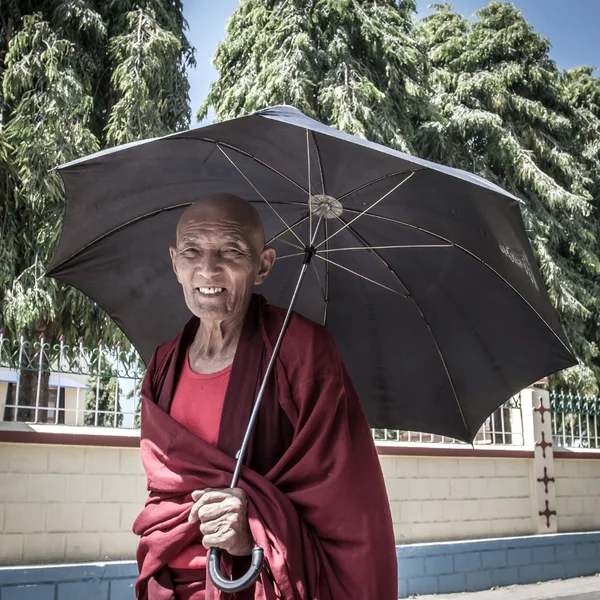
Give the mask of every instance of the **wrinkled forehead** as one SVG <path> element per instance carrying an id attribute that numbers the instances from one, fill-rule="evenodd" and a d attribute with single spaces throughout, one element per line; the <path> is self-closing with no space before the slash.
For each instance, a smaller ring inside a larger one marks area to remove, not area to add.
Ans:
<path id="1" fill-rule="evenodd" d="M 177 227 L 177 240 L 182 241 L 197 241 L 204 239 L 220 240 L 244 244 L 251 244 L 257 241 L 264 241 L 264 232 L 260 220 L 252 219 L 235 211 L 222 207 L 208 205 L 193 208 L 182 215 Z"/>

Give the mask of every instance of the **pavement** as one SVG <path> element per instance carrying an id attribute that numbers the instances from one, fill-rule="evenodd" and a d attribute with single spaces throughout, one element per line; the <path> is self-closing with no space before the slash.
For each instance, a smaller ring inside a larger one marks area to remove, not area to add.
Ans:
<path id="1" fill-rule="evenodd" d="M 414 596 L 420 600 L 600 600 L 600 574 L 592 577 L 576 578 L 565 580 L 559 580 L 529 585 L 504 587 L 480 592 Z"/>

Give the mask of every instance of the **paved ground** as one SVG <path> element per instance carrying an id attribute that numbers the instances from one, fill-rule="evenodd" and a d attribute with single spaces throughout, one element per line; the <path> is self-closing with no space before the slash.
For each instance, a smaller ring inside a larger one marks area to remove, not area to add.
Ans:
<path id="1" fill-rule="evenodd" d="M 600 600 L 600 576 L 562 580 L 524 586 L 514 586 L 473 593 L 464 593 L 418 596 L 418 600 Z"/>

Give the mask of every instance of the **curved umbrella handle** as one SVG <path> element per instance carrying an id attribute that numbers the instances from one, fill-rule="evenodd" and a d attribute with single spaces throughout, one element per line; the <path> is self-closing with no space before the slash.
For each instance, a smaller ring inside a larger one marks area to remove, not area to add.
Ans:
<path id="1" fill-rule="evenodd" d="M 208 570 L 210 579 L 217 589 L 223 592 L 230 593 L 234 593 L 239 592 L 251 586 L 258 578 L 262 569 L 264 556 L 263 550 L 259 547 L 255 547 L 252 551 L 251 565 L 247 572 L 240 578 L 232 581 L 224 578 L 220 572 L 220 568 L 221 550 L 217 548 L 210 548 L 208 555 Z"/>

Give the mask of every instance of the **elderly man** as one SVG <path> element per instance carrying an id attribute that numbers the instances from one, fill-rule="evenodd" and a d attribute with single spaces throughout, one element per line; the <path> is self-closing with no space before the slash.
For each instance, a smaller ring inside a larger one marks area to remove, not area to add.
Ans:
<path id="1" fill-rule="evenodd" d="M 293 314 L 262 403 L 238 489 L 227 489 L 251 409 L 286 312 L 268 304 L 252 290 L 266 279 L 275 261 L 275 251 L 267 246 L 260 216 L 248 202 L 228 194 L 205 198 L 191 206 L 181 217 L 176 234 L 176 245 L 170 249 L 173 267 L 192 317 L 181 334 L 155 351 L 143 384 L 142 434 L 141 449 L 150 495 L 133 528 L 139 537 L 137 597 L 149 600 L 223 598 L 206 575 L 207 549 L 214 547 L 224 550 L 222 569 L 233 578 L 245 573 L 255 544 L 264 549 L 264 565 L 259 581 L 234 598 L 272 600 L 395 600 L 397 596 L 397 571 L 391 518 L 384 483 L 371 435 L 358 399 L 331 337 L 323 327 Z"/>

